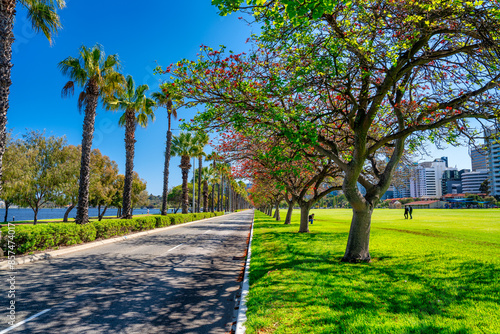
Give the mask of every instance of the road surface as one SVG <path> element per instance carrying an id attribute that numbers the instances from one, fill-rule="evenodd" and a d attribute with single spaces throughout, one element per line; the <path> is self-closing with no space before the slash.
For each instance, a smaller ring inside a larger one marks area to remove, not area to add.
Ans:
<path id="1" fill-rule="evenodd" d="M 240 279 L 253 213 L 249 210 L 239 213 L 217 217 L 198 223 L 167 230 L 155 234 L 97 247 L 34 263 L 18 266 L 15 281 L 16 290 L 15 305 L 16 324 L 26 322 L 15 328 L 8 324 L 9 302 L 7 295 L 9 288 L 9 278 L 4 269 L 0 275 L 4 305 L 0 305 L 0 333 L 148 333 L 229 333 L 234 320 L 235 300 L 240 288 Z"/>

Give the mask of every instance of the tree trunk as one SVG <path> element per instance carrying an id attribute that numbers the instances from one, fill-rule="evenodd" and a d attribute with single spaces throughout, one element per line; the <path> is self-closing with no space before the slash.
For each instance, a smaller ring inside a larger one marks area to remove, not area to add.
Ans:
<path id="1" fill-rule="evenodd" d="M 92 144 L 96 112 L 99 90 L 95 83 L 88 83 L 87 88 L 87 96 L 83 128 L 81 155 L 81 161 L 79 185 L 79 190 L 77 212 L 75 220 L 77 224 L 86 224 L 89 220 L 88 214 L 89 200 L 90 166 L 90 161 Z"/>
<path id="2" fill-rule="evenodd" d="M 10 203 L 6 201 L 5 202 L 5 211 L 4 222 L 7 223 L 8 221 L 8 210 L 10 206 Z"/>
<path id="3" fill-rule="evenodd" d="M 122 218 L 127 219 L 132 219 L 131 203 L 132 187 L 133 175 L 135 147 L 135 131 L 136 125 L 135 118 L 135 114 L 134 110 L 126 110 L 125 138 L 126 160 L 125 178 L 124 182 Z"/>
<path id="4" fill-rule="evenodd" d="M 201 212 L 201 195 L 200 197 L 201 191 L 201 186 L 202 168 L 203 157 L 201 156 L 198 157 L 199 161 L 198 178 L 198 190 L 197 195 L 198 193 L 197 204 L 197 212 Z"/>
<path id="5" fill-rule="evenodd" d="M 75 206 L 74 204 L 71 204 L 67 209 L 65 212 L 63 220 L 63 222 L 68 222 L 68 218 L 69 214 L 71 211 Z"/>
<path id="6" fill-rule="evenodd" d="M 208 212 L 208 183 L 209 182 L 205 181 L 203 183 L 203 212 Z"/>
<path id="7" fill-rule="evenodd" d="M 288 205 L 287 216 L 286 214 L 285 224 L 289 225 L 290 223 L 291 225 L 291 219 L 293 211 L 294 202 L 293 200 L 291 201 L 287 201 Z"/>
<path id="8" fill-rule="evenodd" d="M 13 28 L 16 10 L 15 10 L 17 1 L 12 0 L 10 1 L 1 1 L 2 7 L 0 13 L 0 86 L 0 180 L 2 179 L 3 171 L 3 156 L 5 151 L 6 139 L 6 134 L 7 114 L 9 107 L 9 99 L 11 82 L 12 54 L 12 45 L 14 41 Z M 2 185 L 0 181 L 0 193 L 2 189 Z"/>
<path id="9" fill-rule="evenodd" d="M 168 194 L 168 189 L 169 169 L 169 165 L 171 153 L 171 141 L 172 133 L 170 130 L 170 121 L 171 115 L 169 112 L 169 120 L 168 125 L 169 129 L 167 132 L 166 153 L 165 154 L 164 175 L 163 190 L 162 206 L 161 215 L 167 215 L 168 211 L 168 200 L 167 202 Z"/>
<path id="10" fill-rule="evenodd" d="M 301 202 L 300 205 L 301 212 L 300 223 L 299 233 L 308 233 L 309 231 L 309 214 L 310 208 L 311 206 L 309 202 Z"/>
<path id="11" fill-rule="evenodd" d="M 276 221 L 280 221 L 281 220 L 280 211 L 279 204 L 280 206 L 280 201 L 277 201 L 276 206 L 276 213 L 275 215 Z"/>
<path id="12" fill-rule="evenodd" d="M 102 205 L 98 204 L 98 218 L 101 214 L 101 206 Z"/>
<path id="13" fill-rule="evenodd" d="M 220 193 L 219 192 L 220 198 L 220 210 L 218 211 L 224 211 L 224 202 L 223 204 L 224 196 L 224 177 L 222 176 L 221 178 Z"/>
<path id="14" fill-rule="evenodd" d="M 188 156 L 182 156 L 181 159 L 181 163 L 180 167 L 182 171 L 182 197 L 181 201 L 182 205 L 182 213 L 187 215 L 188 211 L 189 202 L 188 185 L 188 177 L 189 171 L 191 167 L 190 161 L 190 157 Z"/>
<path id="15" fill-rule="evenodd" d="M 107 210 L 108 206 L 105 206 L 103 211 L 102 214 L 99 215 L 98 220 L 101 221 L 105 214 Z"/>
<path id="16" fill-rule="evenodd" d="M 37 221 L 37 217 L 39 209 L 37 205 L 34 209 L 33 207 L 34 215 L 34 225 L 36 225 Z"/>
<path id="17" fill-rule="evenodd" d="M 371 217 L 373 212 L 372 208 L 367 206 L 364 210 L 353 209 L 353 215 L 349 235 L 345 254 L 342 260 L 344 262 L 356 263 L 359 262 L 369 262 L 371 258 L 369 251 L 369 242 L 371 223 Z"/>
<path id="18" fill-rule="evenodd" d="M 214 204 L 215 198 L 214 199 L 215 193 L 215 183 L 213 183 L 212 186 L 212 192 L 211 207 L 211 211 L 214 212 L 215 212 L 215 208 Z M 213 165 L 213 169 L 215 173 L 216 163 L 215 159 L 214 158 Z"/>

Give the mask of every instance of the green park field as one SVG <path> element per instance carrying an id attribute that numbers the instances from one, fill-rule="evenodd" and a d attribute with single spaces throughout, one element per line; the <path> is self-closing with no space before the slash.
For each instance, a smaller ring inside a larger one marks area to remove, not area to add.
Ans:
<path id="1" fill-rule="evenodd" d="M 412 220 L 404 220 L 402 210 L 378 209 L 373 215 L 370 245 L 371 263 L 349 264 L 340 262 L 346 246 L 352 210 L 335 209 L 331 210 L 313 210 L 316 219 L 308 234 L 298 234 L 299 210 L 294 211 L 291 227 L 256 211 L 250 275 L 247 333 L 494 333 L 500 333 L 500 210 L 491 209 L 473 210 L 414 210 Z"/>

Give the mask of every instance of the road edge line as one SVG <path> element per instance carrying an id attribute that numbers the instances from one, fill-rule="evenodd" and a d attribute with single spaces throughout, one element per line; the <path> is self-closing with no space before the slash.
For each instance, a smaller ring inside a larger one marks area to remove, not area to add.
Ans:
<path id="1" fill-rule="evenodd" d="M 247 320 L 246 314 L 247 310 L 246 301 L 249 290 L 249 278 L 251 255 L 251 246 L 253 238 L 254 222 L 255 216 L 255 212 L 254 210 L 253 215 L 250 236 L 250 240 L 248 246 L 247 257 L 245 265 L 245 269 L 243 282 L 238 313 L 237 318 L 237 322 L 235 334 L 245 334 L 246 328 L 244 324 Z"/>

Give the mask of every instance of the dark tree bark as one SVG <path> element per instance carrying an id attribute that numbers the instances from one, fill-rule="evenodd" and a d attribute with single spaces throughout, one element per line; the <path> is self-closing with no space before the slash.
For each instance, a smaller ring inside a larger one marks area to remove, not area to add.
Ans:
<path id="1" fill-rule="evenodd" d="M 10 202 L 6 201 L 5 202 L 5 211 L 4 222 L 8 222 L 8 211 L 10 206 Z"/>
<path id="2" fill-rule="evenodd" d="M 169 112 L 168 118 L 169 116 L 168 126 L 166 146 L 165 160 L 164 169 L 163 195 L 162 202 L 162 206 L 161 215 L 167 215 L 168 211 L 168 203 L 167 199 L 168 195 L 168 189 L 169 169 L 169 165 L 171 153 L 171 145 L 172 133 L 170 130 L 171 123 L 170 121 L 171 115 Z"/>
<path id="3" fill-rule="evenodd" d="M 203 212 L 208 212 L 209 208 L 208 207 L 208 183 L 209 182 L 205 181 L 203 183 Z"/>
<path id="4" fill-rule="evenodd" d="M 98 219 L 100 222 L 103 218 L 107 210 L 108 206 L 105 206 L 103 210 L 102 214 L 99 215 Z"/>
<path id="5" fill-rule="evenodd" d="M 201 212 L 201 195 L 200 197 L 201 191 L 201 186 L 202 168 L 203 157 L 201 156 L 198 157 L 199 161 L 198 178 L 198 190 L 197 195 L 198 193 L 197 204 L 197 212 Z"/>
<path id="6" fill-rule="evenodd" d="M 215 208 L 214 204 L 215 198 L 214 199 L 215 193 L 215 184 L 212 184 L 212 192 L 211 207 L 211 211 L 214 212 L 215 212 Z M 214 158 L 213 163 L 213 169 L 215 172 L 216 166 L 216 161 Z"/>
<path id="7" fill-rule="evenodd" d="M 66 210 L 64 215 L 63 222 L 68 222 L 68 218 L 69 214 L 75 206 L 74 204 L 71 204 Z"/>
<path id="8" fill-rule="evenodd" d="M 9 99 L 11 82 L 12 56 L 12 45 L 14 41 L 13 27 L 16 11 L 15 9 L 17 1 L 13 0 L 2 0 L 1 3 L 2 7 L 0 13 L 0 95 L 0 180 L 2 179 L 3 171 L 3 156 L 5 151 L 6 139 L 6 134 L 7 114 L 9 107 Z M 0 193 L 2 189 L 2 184 L 0 181 Z"/>
<path id="9" fill-rule="evenodd" d="M 188 156 L 182 156 L 181 159 L 181 163 L 179 167 L 181 168 L 182 172 L 182 201 L 181 199 L 182 205 L 182 213 L 187 215 L 188 211 L 189 202 L 188 185 L 188 177 L 189 171 L 191 167 L 190 161 L 190 157 Z"/>
<path id="10" fill-rule="evenodd" d="M 125 138 L 126 160 L 126 166 L 124 183 L 123 200 L 123 209 L 122 218 L 127 219 L 132 219 L 131 203 L 132 187 L 133 175 L 135 147 L 135 131 L 136 125 L 135 118 L 135 114 L 134 110 L 126 110 Z"/>
<path id="11" fill-rule="evenodd" d="M 99 90 L 96 84 L 90 81 L 87 86 L 87 103 L 85 109 L 82 140 L 82 149 L 78 199 L 77 212 L 75 220 L 77 224 L 84 224 L 88 223 L 89 219 L 88 215 L 89 199 L 90 166 L 90 159 L 94 128 L 98 98 L 99 94 Z"/>

